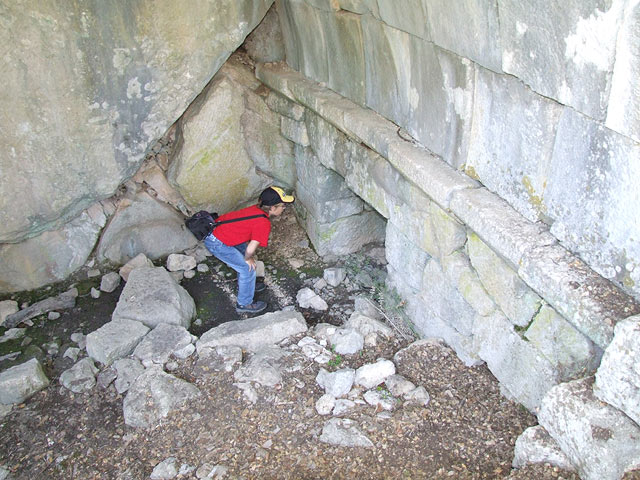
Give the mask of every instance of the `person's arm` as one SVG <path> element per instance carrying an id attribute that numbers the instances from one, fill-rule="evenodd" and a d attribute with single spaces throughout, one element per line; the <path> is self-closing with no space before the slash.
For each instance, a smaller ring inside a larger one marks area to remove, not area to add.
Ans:
<path id="1" fill-rule="evenodd" d="M 244 258 L 246 262 L 249 266 L 250 270 L 255 270 L 256 266 L 256 260 L 253 256 L 260 242 L 257 240 L 251 240 L 247 246 Z"/>

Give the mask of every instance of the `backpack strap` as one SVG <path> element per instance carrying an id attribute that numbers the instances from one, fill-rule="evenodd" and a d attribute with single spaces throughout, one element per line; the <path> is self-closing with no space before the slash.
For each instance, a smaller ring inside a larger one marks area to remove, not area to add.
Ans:
<path id="1" fill-rule="evenodd" d="M 250 219 L 259 218 L 263 217 L 268 219 L 268 216 L 265 214 L 257 214 L 259 215 L 255 215 L 237 218 L 223 221 L 216 221 L 213 226 L 214 230 L 217 226 L 224 224 L 236 222 Z"/>

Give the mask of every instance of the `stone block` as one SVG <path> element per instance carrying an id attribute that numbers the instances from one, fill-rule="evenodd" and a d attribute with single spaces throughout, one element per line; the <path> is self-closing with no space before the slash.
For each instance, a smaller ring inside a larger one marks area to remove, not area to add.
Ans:
<path id="1" fill-rule="evenodd" d="M 529 220 L 536 221 L 542 218 L 545 211 L 544 196 L 548 173 L 546 169 L 552 157 L 558 122 L 564 107 L 548 99 L 535 94 L 514 77 L 500 75 L 484 70 L 479 70 L 477 77 L 473 111 L 473 124 L 467 161 L 464 168 L 467 173 L 480 181 L 490 190 L 495 192 Z"/>
<path id="2" fill-rule="evenodd" d="M 611 88 L 609 96 L 606 123 L 607 127 L 640 142 L 640 99 L 635 90 L 640 76 L 640 52 L 637 47 L 640 43 L 640 5 L 630 1 L 625 8 L 621 27 L 618 33 L 615 63 L 611 80 Z"/>
<path id="3" fill-rule="evenodd" d="M 536 246 L 543 245 L 552 245 L 557 241 L 542 225 L 531 223 L 517 212 L 504 200 L 484 188 L 463 190 L 455 193 L 451 202 L 451 211 L 464 223 L 471 229 L 502 258 L 506 260 L 512 268 L 516 268 L 520 265 L 523 255 L 528 251 Z"/>
<path id="4" fill-rule="evenodd" d="M 471 262 L 485 289 L 507 317 L 515 325 L 523 327 L 528 325 L 540 307 L 541 298 L 519 278 L 516 272 L 498 255 L 474 233 L 470 233 L 468 237 L 467 248 Z"/>
<path id="5" fill-rule="evenodd" d="M 366 211 L 360 214 L 341 218 L 332 223 L 322 224 L 316 221 L 306 210 L 303 205 L 296 205 L 299 216 L 316 251 L 320 255 L 325 255 L 331 253 L 337 255 L 343 255 L 355 252 L 368 243 L 382 243 L 384 238 L 385 224 L 384 218 L 373 211 Z"/>
<path id="6" fill-rule="evenodd" d="M 318 197 L 314 196 L 302 183 L 298 183 L 296 189 L 296 200 L 304 206 L 312 217 L 321 223 L 331 223 L 341 218 L 359 214 L 363 211 L 364 204 L 359 198 L 354 195 L 342 198 L 334 198 L 330 195 L 323 195 L 321 191 Z"/>
<path id="7" fill-rule="evenodd" d="M 553 366 L 534 346 L 520 337 L 515 331 L 513 326 L 506 317 L 499 313 L 495 313 L 488 317 L 478 317 L 474 323 L 473 333 L 479 356 L 486 362 L 489 369 L 514 398 L 532 412 L 537 411 L 545 395 L 552 387 L 558 383 L 558 375 Z"/>
<path id="8" fill-rule="evenodd" d="M 604 350 L 613 338 L 613 328 L 618 321 L 640 312 L 640 305 L 610 282 L 598 275 L 579 259 L 560 246 L 535 247 L 523 256 L 518 272 L 520 277 L 539 294 L 576 328 Z"/>
<path id="9" fill-rule="evenodd" d="M 278 15 L 274 5 L 267 13 L 260 23 L 247 37 L 243 45 L 250 57 L 257 62 L 275 62 L 284 60 L 285 54 L 282 32 L 280 26 Z"/>
<path id="10" fill-rule="evenodd" d="M 99 372 L 91 358 L 83 358 L 72 367 L 64 371 L 60 376 L 60 383 L 66 388 L 75 393 L 85 393 L 90 391 L 96 384 L 96 374 Z"/>
<path id="11" fill-rule="evenodd" d="M 270 91 L 265 100 L 267 106 L 273 111 L 283 116 L 299 121 L 303 120 L 305 109 L 304 107 L 273 91 Z"/>
<path id="12" fill-rule="evenodd" d="M 195 302 L 185 289 L 179 285 L 163 267 L 142 267 L 133 270 L 121 294 L 112 316 L 113 321 L 119 321 L 124 319 L 138 321 L 152 328 L 163 323 L 182 326 L 188 329 L 195 314 Z"/>
<path id="13" fill-rule="evenodd" d="M 453 349 L 460 360 L 467 366 L 474 366 L 482 364 L 483 360 L 478 355 L 478 346 L 474 343 L 472 335 L 464 335 L 451 325 L 442 320 L 440 317 L 432 314 L 430 309 L 431 305 L 426 304 L 424 300 L 420 297 L 414 297 L 408 300 L 407 313 L 420 337 L 425 339 L 432 338 L 442 339 L 447 345 Z"/>
<path id="14" fill-rule="evenodd" d="M 262 112 L 258 113 L 251 110 L 245 110 L 241 117 L 242 132 L 246 151 L 251 160 L 259 171 L 269 173 L 281 186 L 294 187 L 296 178 L 293 142 L 283 137 L 280 130 L 280 119 L 276 114 L 266 115 Z M 253 94 L 247 94 L 246 98 L 250 98 Z M 257 96 L 262 103 L 261 97 Z"/>
<path id="15" fill-rule="evenodd" d="M 602 351 L 596 346 L 590 340 L 577 330 L 551 307 L 547 305 L 543 305 L 535 316 L 532 323 L 523 336 L 544 355 L 558 371 L 558 378 L 561 382 L 585 377 L 593 374 L 600 361 Z"/>
<path id="16" fill-rule="evenodd" d="M 110 365 L 116 360 L 124 357 L 130 354 L 150 329 L 142 323 L 137 321 L 125 319 L 113 321 L 107 323 L 98 329 L 88 334 L 86 338 L 86 348 L 87 352 L 90 357 L 106 366 Z"/>
<path id="17" fill-rule="evenodd" d="M 309 146 L 309 139 L 304 122 L 294 120 L 287 117 L 281 117 L 281 132 L 284 137 L 293 142 L 304 147 Z"/>
<path id="18" fill-rule="evenodd" d="M 592 393 L 593 378 L 587 378 L 558 385 L 549 391 L 542 403 L 538 416 L 538 420 L 560 446 L 571 462 L 576 468 L 581 478 L 587 480 L 619 480 L 629 467 L 637 466 L 640 461 L 640 427 L 619 410 L 598 400 Z"/>
<path id="19" fill-rule="evenodd" d="M 640 243 L 635 239 L 640 238 L 640 222 L 638 218 L 638 206 L 640 202 L 640 191 L 637 180 L 640 176 L 640 143 L 605 128 L 600 124 L 567 108 L 560 119 L 553 158 L 549 170 L 544 198 L 548 216 L 554 220 L 550 232 L 559 239 L 566 248 L 580 256 L 595 271 L 640 299 Z"/>
<path id="20" fill-rule="evenodd" d="M 401 9 L 398 9 L 397 3 L 392 0 L 378 0 L 378 14 L 380 19 L 386 24 L 404 32 L 407 32 L 423 39 L 429 40 L 428 30 L 429 16 L 427 10 L 427 5 L 422 0 L 409 0 L 404 3 Z"/>
<path id="21" fill-rule="evenodd" d="M 26 362 L 8 369 L 0 373 L 0 403 L 5 405 L 21 403 L 49 385 L 49 381 L 44 373 L 38 360 L 34 358 Z"/>
<path id="22" fill-rule="evenodd" d="M 446 275 L 436 260 L 430 259 L 427 263 L 423 273 L 422 288 L 420 295 L 420 301 L 425 310 L 423 319 L 428 323 L 432 317 L 438 319 L 445 324 L 450 326 L 463 335 L 468 336 L 472 335 L 473 325 L 476 313 L 463 297 L 461 293 Z M 416 327 L 420 329 L 420 325 L 416 323 Z"/>
<path id="23" fill-rule="evenodd" d="M 380 358 L 374 363 L 364 365 L 358 368 L 355 373 L 354 383 L 367 389 L 371 389 L 384 382 L 387 378 L 396 373 L 396 369 L 394 364 L 392 361 Z"/>
<path id="24" fill-rule="evenodd" d="M 487 0 L 467 0 L 451 3 L 444 0 L 430 0 L 427 5 L 428 14 L 427 21 L 432 41 L 437 45 L 462 57 L 466 57 L 483 66 L 496 72 L 502 72 L 502 58 L 498 4 Z M 458 28 L 463 24 L 465 28 Z"/>
<path id="25" fill-rule="evenodd" d="M 453 285 L 455 285 L 467 303 L 481 316 L 486 316 L 492 313 L 496 308 L 495 304 L 484 288 L 470 262 L 468 257 L 461 252 L 455 252 L 443 258 L 441 263 L 443 270 Z"/>
<path id="26" fill-rule="evenodd" d="M 620 322 L 616 325 L 614 338 L 605 351 L 601 364 L 595 376 L 594 392 L 597 398 L 612 405 L 621 410 L 639 425 L 640 425 L 640 380 L 640 316 L 636 315 Z"/>
<path id="27" fill-rule="evenodd" d="M 204 349 L 209 349 L 225 345 L 239 346 L 251 351 L 255 351 L 263 347 L 275 344 L 290 336 L 307 331 L 307 325 L 301 313 L 292 311 L 281 311 L 269 313 L 248 319 L 228 322 L 218 326 L 204 333 L 196 343 L 196 348 L 199 354 Z"/>
<path id="28" fill-rule="evenodd" d="M 319 158 L 311 148 L 295 147 L 295 158 L 297 177 L 297 183 L 301 183 L 308 191 L 310 195 L 316 199 L 320 199 L 324 201 L 354 197 L 353 193 L 346 184 L 344 178 L 329 167 L 322 164 Z"/>
<path id="29" fill-rule="evenodd" d="M 388 222 L 386 230 L 385 249 L 387 261 L 397 271 L 402 273 L 404 281 L 415 290 L 420 290 L 422 287 L 422 280 L 424 269 L 429 258 L 428 254 L 419 248 L 407 239 L 393 223 Z"/>
<path id="30" fill-rule="evenodd" d="M 624 2 L 614 2 L 603 5 L 596 0 L 574 0 L 551 5 L 542 0 L 524 3 L 517 0 L 508 0 L 500 2 L 500 31 L 503 47 L 503 70 L 519 78 L 536 92 L 582 112 L 600 121 L 604 120 L 608 95 L 602 93 L 610 90 L 610 75 L 615 59 L 617 35 L 622 18 Z"/>
<path id="31" fill-rule="evenodd" d="M 323 30 L 326 50 L 331 53 L 328 57 L 328 87 L 346 97 L 361 105 L 365 105 L 365 64 L 363 36 L 360 20 L 362 16 L 344 11 L 338 11 L 331 15 L 323 16 Z"/>

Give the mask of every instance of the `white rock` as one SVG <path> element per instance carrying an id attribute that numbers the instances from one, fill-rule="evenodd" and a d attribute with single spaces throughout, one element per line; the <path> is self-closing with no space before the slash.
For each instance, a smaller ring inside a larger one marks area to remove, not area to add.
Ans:
<path id="1" fill-rule="evenodd" d="M 318 296 L 314 291 L 307 287 L 305 287 L 298 292 L 296 296 L 296 300 L 301 308 L 312 308 L 316 310 L 322 311 L 326 311 L 328 309 L 328 305 L 325 300 Z"/>
<path id="2" fill-rule="evenodd" d="M 191 270 L 195 268 L 197 264 L 196 259 L 192 256 L 180 254 L 170 254 L 167 259 L 166 266 L 167 270 L 171 272 L 181 270 L 186 271 Z"/>
<path id="3" fill-rule="evenodd" d="M 329 339 L 330 344 L 335 347 L 335 352 L 342 355 L 350 355 L 356 353 L 362 349 L 364 345 L 364 338 L 360 333 L 353 329 L 349 328 L 339 328 Z"/>
<path id="4" fill-rule="evenodd" d="M 613 340 L 606 350 L 596 374 L 596 379 L 594 387 L 594 393 L 599 399 L 612 405 L 623 411 L 640 426 L 640 315 L 636 315 L 618 323 L 615 328 L 615 335 Z"/>
<path id="5" fill-rule="evenodd" d="M 58 312 L 52 311 L 53 312 L 49 312 L 47 315 L 48 320 L 52 320 L 51 321 L 59 319 L 61 316 L 62 315 Z"/>
<path id="6" fill-rule="evenodd" d="M 110 293 L 116 290 L 120 283 L 121 277 L 119 273 L 115 272 L 109 272 L 102 277 L 100 285 L 100 290 L 105 292 Z"/>
<path id="7" fill-rule="evenodd" d="M 176 477 L 178 473 L 176 466 L 176 457 L 169 457 L 154 467 L 154 468 L 150 476 L 150 480 L 170 480 Z"/>
<path id="8" fill-rule="evenodd" d="M 327 393 L 323 395 L 316 401 L 315 408 L 319 415 L 326 415 L 330 414 L 333 409 L 335 405 L 336 401 L 335 397 Z"/>
<path id="9" fill-rule="evenodd" d="M 92 298 L 97 299 L 99 298 L 101 294 L 100 290 L 96 289 L 97 288 L 92 287 L 90 291 L 90 294 Z"/>
<path id="10" fill-rule="evenodd" d="M 0 403 L 5 404 L 13 404 L 22 402 L 49 385 L 49 381 L 45 375 L 38 360 L 34 358 L 22 364 L 10 368 L 0 373 Z"/>
<path id="11" fill-rule="evenodd" d="M 364 365 L 356 370 L 355 375 L 355 384 L 362 386 L 367 389 L 373 388 L 382 383 L 390 376 L 396 373 L 395 365 L 391 361 L 384 359 L 379 359 L 376 363 Z"/>
<path id="12" fill-rule="evenodd" d="M 542 426 L 536 425 L 525 430 L 518 438 L 516 442 L 512 464 L 513 468 L 520 468 L 529 464 L 544 463 L 548 463 L 569 471 L 576 471 L 567 457 L 562 451 L 559 446 Z"/>
<path id="13" fill-rule="evenodd" d="M 328 444 L 346 447 L 373 447 L 373 443 L 362 433 L 353 420 L 347 419 L 331 418 L 324 426 L 321 434 L 319 438 L 320 441 Z"/>
<path id="14" fill-rule="evenodd" d="M 351 390 L 354 380 L 355 372 L 353 369 L 347 368 L 341 369 L 331 373 L 323 368 L 322 367 L 316 377 L 316 382 L 329 394 L 336 398 L 346 395 Z"/>
<path id="15" fill-rule="evenodd" d="M 393 396 L 401 396 L 408 393 L 416 388 L 414 384 L 402 376 L 395 374 L 389 377 L 385 380 L 385 384 Z"/>

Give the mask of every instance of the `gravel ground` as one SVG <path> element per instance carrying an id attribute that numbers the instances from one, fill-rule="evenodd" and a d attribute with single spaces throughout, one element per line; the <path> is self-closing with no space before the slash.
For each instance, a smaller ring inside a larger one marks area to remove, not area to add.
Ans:
<path id="1" fill-rule="evenodd" d="M 399 404 L 393 412 L 381 412 L 368 405 L 360 405 L 349 416 L 375 444 L 373 448 L 349 448 L 326 445 L 318 439 L 327 418 L 316 413 L 315 403 L 324 392 L 314 381 L 320 366 L 295 353 L 286 359 L 291 371 L 276 388 L 257 387 L 258 401 L 252 405 L 234 384 L 233 374 L 208 370 L 197 363 L 195 356 L 179 362 L 174 374 L 197 385 L 204 394 L 148 431 L 125 426 L 122 413 L 122 397 L 112 388 L 94 388 L 89 394 L 74 394 L 58 385 L 57 376 L 73 362 L 61 358 L 70 333 L 80 330 L 87 334 L 109 320 L 120 290 L 96 299 L 82 296 L 77 307 L 46 328 L 35 321 L 33 337 L 45 342 L 54 337 L 63 339 L 58 354 L 49 355 L 43 360 L 52 384 L 0 420 L 0 465 L 11 470 L 12 479 L 147 479 L 156 465 L 172 456 L 184 472 L 175 478 L 194 479 L 217 465 L 219 478 L 306 479 L 351 478 L 462 479 L 578 479 L 575 475 L 543 464 L 512 471 L 511 467 L 515 439 L 537 420 L 523 408 L 501 396 L 498 383 L 485 366 L 466 368 L 449 348 L 436 342 L 414 342 L 400 335 L 353 355 L 336 358 L 329 370 L 347 367 L 355 368 L 381 357 L 392 359 L 397 352 L 397 372 L 429 391 L 430 401 L 426 407 Z M 305 235 L 297 225 L 291 211 L 274 223 L 271 245 L 261 257 L 268 265 L 266 280 L 271 311 L 294 303 L 296 290 L 315 281 L 325 267 L 338 263 L 358 266 L 359 271 L 350 270 L 350 276 L 360 276 L 361 284 L 352 280 L 334 289 L 325 289 L 322 294 L 331 306 L 328 312 L 302 311 L 310 326 L 322 321 L 338 325 L 351 314 L 354 294 L 373 294 L 379 279 L 375 256 L 360 255 L 344 259 L 320 259 L 305 244 Z M 227 292 L 232 290 L 234 278 L 212 258 L 208 260 L 211 270 L 183 283 L 197 301 L 199 324 L 193 328 L 197 335 L 226 320 L 238 320 Z M 388 312 L 389 319 L 398 319 L 396 312 Z"/>

